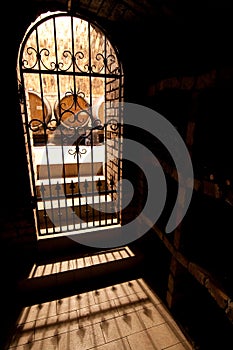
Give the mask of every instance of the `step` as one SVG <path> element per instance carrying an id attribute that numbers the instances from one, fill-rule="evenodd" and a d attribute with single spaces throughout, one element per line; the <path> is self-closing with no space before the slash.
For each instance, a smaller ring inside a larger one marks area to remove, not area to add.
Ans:
<path id="1" fill-rule="evenodd" d="M 77 164 L 76 146 L 60 146 L 48 145 L 46 146 L 38 146 L 33 148 L 33 152 L 35 164 L 39 165 L 56 164 Z M 105 160 L 105 145 L 98 146 L 80 146 L 80 151 L 81 153 L 78 159 L 79 163 L 83 163 L 102 162 Z"/>
<path id="2" fill-rule="evenodd" d="M 139 268 L 137 268 L 142 260 L 142 256 L 136 255 L 127 247 L 122 247 L 108 250 L 104 250 L 91 254 L 80 257 L 43 264 L 35 264 L 31 272 L 27 278 L 19 282 L 17 288 L 19 296 L 23 304 L 30 304 L 42 302 L 74 293 L 86 291 L 102 287 L 110 283 L 126 280 L 130 276 L 139 276 Z"/>
<path id="3" fill-rule="evenodd" d="M 63 177 L 89 176 L 93 174 L 95 176 L 99 175 L 103 175 L 103 162 L 90 162 L 90 163 L 70 164 L 51 164 L 37 165 L 37 178 L 40 179 L 56 178 Z"/>
<path id="4" fill-rule="evenodd" d="M 88 227 L 84 226 L 84 230 L 72 230 L 72 225 L 70 228 L 70 232 L 67 232 L 67 226 L 64 227 L 64 232 L 58 235 L 51 230 L 50 235 L 38 236 L 37 243 L 37 253 L 38 251 L 37 261 L 43 264 L 49 261 L 58 261 L 66 259 L 71 256 L 76 257 L 81 254 L 82 256 L 85 254 L 91 254 L 99 252 L 101 248 L 92 247 L 88 244 L 84 244 L 78 243 L 80 235 L 92 237 L 96 235 L 96 233 L 101 233 L 103 230 L 107 234 L 114 234 L 114 231 L 119 229 L 121 226 L 117 224 L 106 227 L 107 226 L 97 227 L 93 227 L 90 222 Z M 110 220 L 106 223 L 110 225 Z"/>
<path id="5" fill-rule="evenodd" d="M 63 260 L 56 262 L 51 262 L 47 264 L 34 264 L 34 265 L 28 277 L 28 279 L 52 275 L 57 273 L 70 271 L 78 269 L 81 269 L 92 266 L 102 264 L 127 258 L 135 256 L 128 246 L 118 249 L 114 249 L 105 251 L 101 251 L 96 254 L 84 255 L 83 256 L 65 260 Z"/>
<path id="6" fill-rule="evenodd" d="M 59 146 L 49 145 L 41 147 L 34 147 L 33 151 L 34 161 L 36 165 L 36 169 L 37 179 L 58 178 L 65 176 L 66 177 L 73 177 L 78 176 L 99 175 L 103 175 L 103 165 L 105 162 L 105 145 L 95 146 L 81 146 L 79 151 L 83 153 L 77 156 L 75 146 Z"/>
<path id="7" fill-rule="evenodd" d="M 81 154 L 77 156 L 75 146 L 60 146 L 48 145 L 41 147 L 34 147 L 33 151 L 34 161 L 36 165 L 36 171 L 37 179 L 41 179 L 67 177 L 85 176 L 92 175 L 103 175 L 103 165 L 105 162 L 105 145 L 97 146 L 81 146 L 80 149 Z"/>

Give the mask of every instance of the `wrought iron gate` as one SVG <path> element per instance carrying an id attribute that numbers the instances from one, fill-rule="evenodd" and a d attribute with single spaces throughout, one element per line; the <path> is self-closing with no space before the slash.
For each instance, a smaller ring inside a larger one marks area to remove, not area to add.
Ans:
<path id="1" fill-rule="evenodd" d="M 19 95 L 25 134 L 25 139 L 36 225 L 39 235 L 56 234 L 102 226 L 119 224 L 120 220 L 120 190 L 118 186 L 121 175 L 122 120 L 120 107 L 123 91 L 123 72 L 118 57 L 118 52 L 112 45 L 104 32 L 99 27 L 87 20 L 65 13 L 58 12 L 42 15 L 28 30 L 21 44 L 18 58 Z"/>

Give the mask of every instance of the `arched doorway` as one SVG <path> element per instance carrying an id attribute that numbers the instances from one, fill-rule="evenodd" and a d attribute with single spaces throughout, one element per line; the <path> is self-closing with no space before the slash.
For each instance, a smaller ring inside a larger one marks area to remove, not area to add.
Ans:
<path id="1" fill-rule="evenodd" d="M 119 104 L 123 99 L 123 72 L 117 50 L 100 27 L 86 19 L 64 12 L 42 14 L 27 30 L 19 50 L 17 67 L 19 86 L 21 111 L 25 134 L 25 141 L 34 211 L 35 220 L 38 236 L 45 236 L 120 224 L 120 191 L 117 186 L 121 177 L 121 162 L 122 116 Z"/>

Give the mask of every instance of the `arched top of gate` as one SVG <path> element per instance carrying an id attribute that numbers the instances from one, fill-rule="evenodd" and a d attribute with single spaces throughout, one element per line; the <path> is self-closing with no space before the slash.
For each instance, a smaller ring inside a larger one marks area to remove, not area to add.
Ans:
<path id="1" fill-rule="evenodd" d="M 118 50 L 103 28 L 86 18 L 66 12 L 49 12 L 39 16 L 28 28 L 21 43 L 18 55 L 18 67 L 23 72 L 35 73 L 41 71 L 45 74 L 50 73 L 57 74 L 99 76 L 103 75 L 111 77 L 118 77 L 123 76 L 123 71 Z"/>

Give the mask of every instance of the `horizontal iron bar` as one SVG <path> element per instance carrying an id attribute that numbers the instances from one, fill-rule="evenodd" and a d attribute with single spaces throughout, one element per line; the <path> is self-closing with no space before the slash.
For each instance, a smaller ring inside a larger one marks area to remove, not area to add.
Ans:
<path id="1" fill-rule="evenodd" d="M 91 73 L 87 72 L 70 72 L 66 71 L 48 70 L 41 70 L 30 68 L 25 68 L 22 70 L 24 75 L 25 73 L 36 74 L 41 74 L 56 75 L 60 75 L 65 76 L 63 75 L 72 76 L 76 75 L 74 76 L 100 77 L 105 78 L 105 77 L 109 78 L 113 78 L 118 79 L 122 78 L 124 76 L 122 74 L 118 74 L 108 73 L 110 74 L 102 73 L 104 74 L 92 72 Z"/>
<path id="2" fill-rule="evenodd" d="M 107 191 L 89 192 L 82 194 L 77 193 L 64 195 L 50 196 L 42 196 L 44 197 L 39 196 L 38 195 L 37 200 L 57 200 L 59 197 L 59 199 L 78 198 L 82 198 L 89 197 L 93 195 L 99 196 L 109 194 L 117 193 L 117 191 L 115 190 L 105 190 Z"/>

